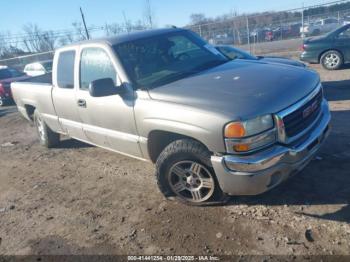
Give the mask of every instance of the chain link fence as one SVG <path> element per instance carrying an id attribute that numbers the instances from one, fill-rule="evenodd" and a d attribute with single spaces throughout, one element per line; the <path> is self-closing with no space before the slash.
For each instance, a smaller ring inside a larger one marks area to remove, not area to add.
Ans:
<path id="1" fill-rule="evenodd" d="M 0 60 L 0 65 L 5 65 L 22 71 L 24 69 L 25 65 L 36 62 L 43 61 L 52 60 L 54 52 L 53 51 L 49 51 L 49 52 L 40 53 L 27 55 L 6 59 Z"/>
<path id="2" fill-rule="evenodd" d="M 350 24 L 350 1 L 336 1 L 327 4 L 315 6 L 307 8 L 302 7 L 290 10 L 277 12 L 267 12 L 249 16 L 241 15 L 226 15 L 216 19 L 208 19 L 186 27 L 195 32 L 212 44 L 217 45 L 234 45 L 239 46 L 255 54 L 272 53 L 271 50 L 286 50 L 297 51 L 299 44 L 288 47 L 285 40 L 299 40 L 305 37 L 321 35 L 333 30 L 345 24 Z M 25 55 L 14 58 L 0 60 L 0 65 L 7 65 L 22 70 L 26 64 L 41 61 L 53 59 L 53 51 L 48 52 Z M 103 33 L 107 35 L 116 35 L 130 30 L 111 24 L 108 28 L 107 23 L 105 27 L 97 27 L 92 30 L 104 32 Z M 296 44 L 301 41 L 295 41 Z"/>
<path id="3" fill-rule="evenodd" d="M 204 38 L 210 43 L 216 45 L 231 45 L 244 46 L 251 51 L 254 44 L 292 39 L 297 39 L 306 37 L 322 35 L 350 22 L 350 5 L 347 5 L 349 8 L 343 10 L 333 11 L 334 7 L 321 6 L 317 14 L 313 14 L 314 9 L 301 8 L 282 12 L 271 12 L 257 15 L 245 16 L 235 16 L 217 21 L 192 25 L 187 28 L 197 33 Z"/>

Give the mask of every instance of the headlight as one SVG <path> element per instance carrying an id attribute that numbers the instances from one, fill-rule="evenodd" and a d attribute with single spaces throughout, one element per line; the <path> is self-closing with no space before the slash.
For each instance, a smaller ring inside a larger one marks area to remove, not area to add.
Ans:
<path id="1" fill-rule="evenodd" d="M 273 128 L 274 124 L 273 123 L 273 119 L 271 115 L 264 115 L 266 116 L 261 116 L 251 120 L 239 122 L 232 122 L 226 125 L 225 130 L 225 137 L 228 138 L 238 138 L 252 136 L 260 133 L 269 129 Z"/>
<path id="2" fill-rule="evenodd" d="M 236 122 L 232 122 L 226 125 L 224 131 L 225 141 L 228 153 L 248 152 L 265 146 L 274 143 L 276 139 L 276 132 L 274 128 L 274 123 L 272 115 L 264 115 L 251 120 Z"/>

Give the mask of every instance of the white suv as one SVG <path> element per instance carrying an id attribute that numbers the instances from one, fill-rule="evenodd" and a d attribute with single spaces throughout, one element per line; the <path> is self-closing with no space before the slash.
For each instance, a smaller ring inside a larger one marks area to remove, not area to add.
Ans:
<path id="1" fill-rule="evenodd" d="M 44 61 L 32 63 L 26 65 L 23 71 L 28 75 L 31 76 L 37 76 L 46 74 L 51 72 L 52 70 L 52 61 L 50 60 L 46 61 Z"/>

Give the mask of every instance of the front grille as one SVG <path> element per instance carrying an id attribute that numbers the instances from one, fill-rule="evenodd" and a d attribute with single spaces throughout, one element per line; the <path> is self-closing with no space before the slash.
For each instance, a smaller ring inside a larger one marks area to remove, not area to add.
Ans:
<path id="1" fill-rule="evenodd" d="M 297 135 L 308 127 L 315 121 L 319 114 L 321 109 L 321 105 L 323 97 L 322 88 L 312 99 L 302 106 L 293 112 L 285 116 L 283 119 L 286 134 L 289 138 Z"/>

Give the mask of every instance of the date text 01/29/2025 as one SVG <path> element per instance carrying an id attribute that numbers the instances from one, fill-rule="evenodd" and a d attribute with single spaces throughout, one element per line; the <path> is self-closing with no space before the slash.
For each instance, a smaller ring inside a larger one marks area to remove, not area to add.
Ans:
<path id="1" fill-rule="evenodd" d="M 129 261 L 220 261 L 220 258 L 216 256 L 179 256 L 173 255 L 169 256 L 165 256 L 159 255 L 161 256 L 128 256 L 127 259 Z"/>

